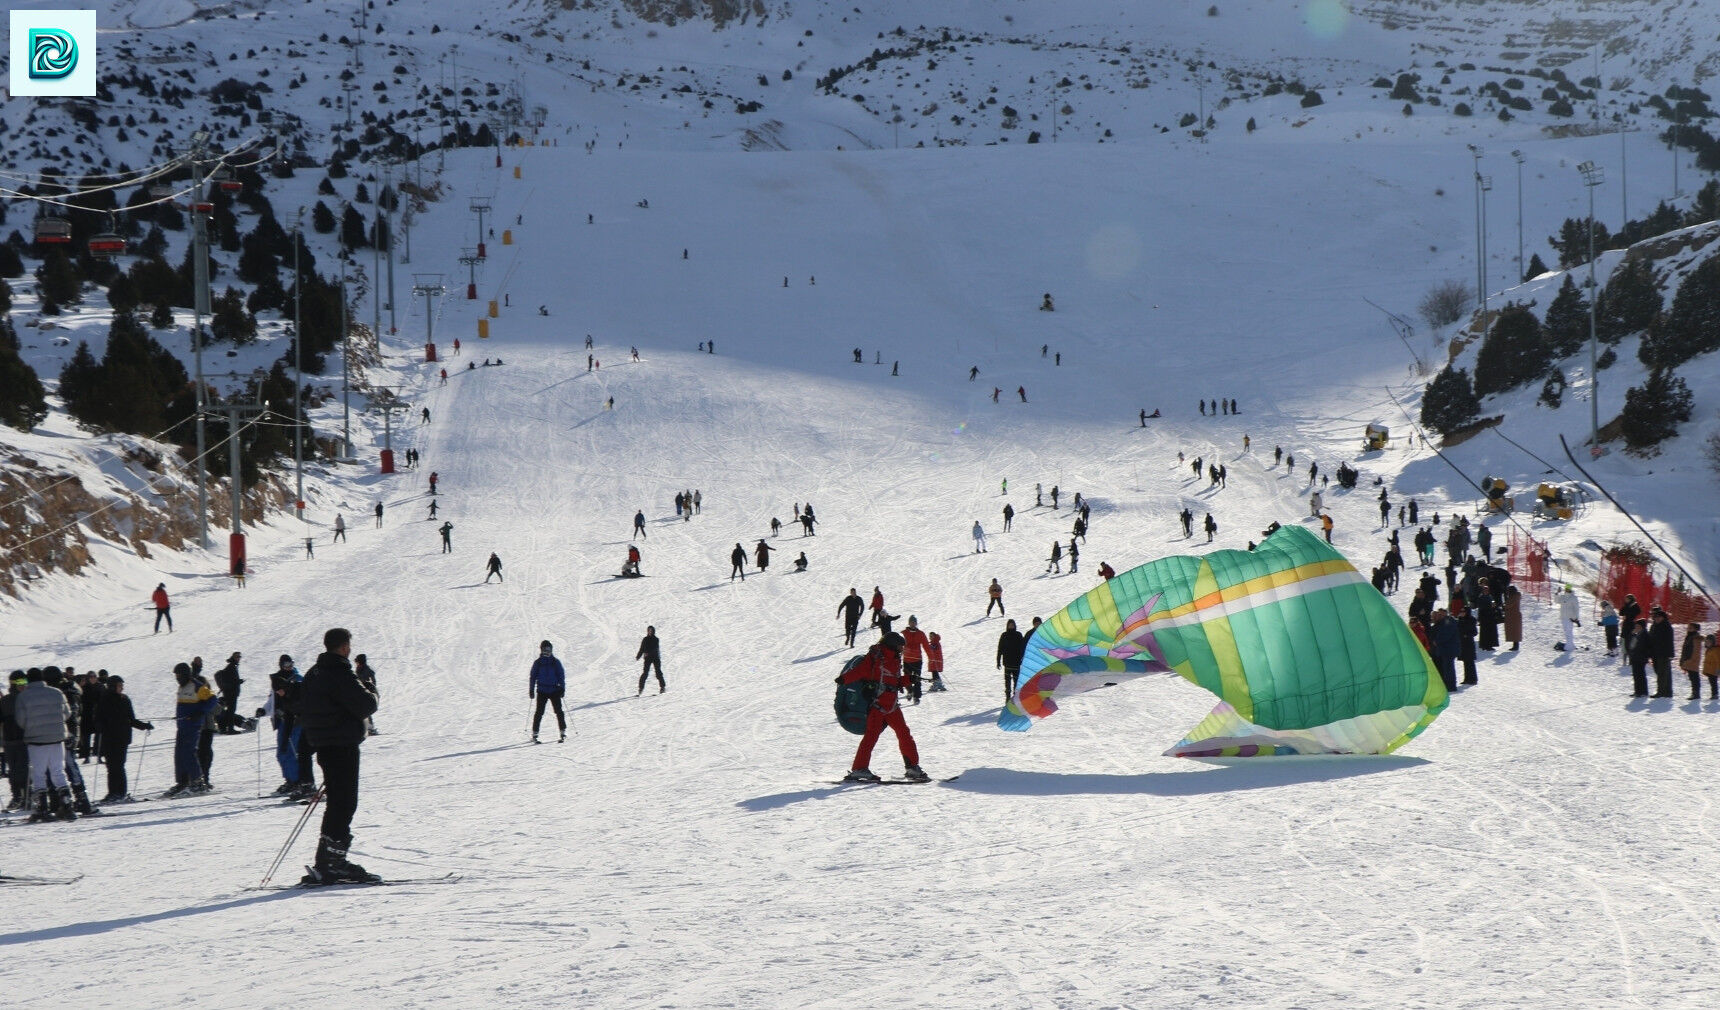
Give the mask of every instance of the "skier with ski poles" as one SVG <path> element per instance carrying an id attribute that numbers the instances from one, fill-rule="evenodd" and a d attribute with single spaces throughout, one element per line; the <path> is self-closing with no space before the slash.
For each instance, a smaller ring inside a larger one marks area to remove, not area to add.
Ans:
<path id="1" fill-rule="evenodd" d="M 367 735 L 367 721 L 377 708 L 377 696 L 357 678 L 350 661 L 352 633 L 339 627 L 324 632 L 324 651 L 306 674 L 300 690 L 299 715 L 306 742 L 313 748 L 324 777 L 324 811 L 315 863 L 300 883 L 312 886 L 333 883 L 373 883 L 382 879 L 346 859 L 352 840 L 350 825 L 357 806 L 360 775 L 360 746 Z"/>

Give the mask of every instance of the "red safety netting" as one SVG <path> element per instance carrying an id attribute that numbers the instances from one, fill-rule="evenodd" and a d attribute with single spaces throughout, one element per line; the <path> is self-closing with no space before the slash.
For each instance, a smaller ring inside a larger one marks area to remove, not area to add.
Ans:
<path id="1" fill-rule="evenodd" d="M 1677 573 L 1661 565 L 1647 563 L 1624 556 L 1603 558 L 1597 595 L 1619 607 L 1626 594 L 1633 594 L 1645 613 L 1654 606 L 1659 606 L 1666 611 L 1674 624 L 1714 622 L 1720 615 L 1706 598 L 1678 587 Z"/>
<path id="2" fill-rule="evenodd" d="M 1550 571 L 1550 552 L 1546 544 L 1523 532 L 1514 524 L 1509 527 L 1509 540 L 1506 566 L 1512 577 L 1512 583 L 1522 595 L 1546 603 L 1551 603 L 1553 592 Z"/>

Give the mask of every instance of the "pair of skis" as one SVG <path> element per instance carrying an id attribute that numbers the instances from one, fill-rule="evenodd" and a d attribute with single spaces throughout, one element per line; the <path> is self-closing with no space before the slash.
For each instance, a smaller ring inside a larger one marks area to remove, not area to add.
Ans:
<path id="1" fill-rule="evenodd" d="M 945 778 L 912 779 L 900 778 L 882 778 L 872 781 L 843 779 L 830 782 L 830 784 L 840 786 L 866 786 L 942 784 L 955 781 L 960 778 L 960 774 Z"/>
<path id="2" fill-rule="evenodd" d="M 360 881 L 335 881 L 320 883 L 303 880 L 288 884 L 264 884 L 245 888 L 249 891 L 279 891 L 351 888 L 421 885 L 454 884 L 463 878 L 459 875 L 451 872 L 439 877 L 383 879 Z"/>
<path id="3" fill-rule="evenodd" d="M 70 877 L 50 877 L 26 875 L 0 875 L 0 886 L 43 886 L 70 885 L 83 879 L 83 873 Z"/>

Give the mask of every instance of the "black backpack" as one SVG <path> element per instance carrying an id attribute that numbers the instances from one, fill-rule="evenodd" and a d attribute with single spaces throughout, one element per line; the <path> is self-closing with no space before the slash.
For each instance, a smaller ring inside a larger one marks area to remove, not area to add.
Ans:
<path id="1" fill-rule="evenodd" d="M 844 683 L 843 677 L 871 658 L 869 653 L 851 658 L 845 663 L 838 678 L 834 702 L 834 708 L 837 720 L 844 729 L 853 734 L 860 735 L 864 734 L 869 713 L 880 691 L 880 684 L 874 680 L 860 680 Z"/>

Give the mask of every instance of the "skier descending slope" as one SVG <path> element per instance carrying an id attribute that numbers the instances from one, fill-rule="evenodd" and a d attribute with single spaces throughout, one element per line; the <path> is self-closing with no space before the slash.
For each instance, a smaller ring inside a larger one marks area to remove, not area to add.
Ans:
<path id="1" fill-rule="evenodd" d="M 865 730 L 845 781 L 866 783 L 881 781 L 868 767 L 872 751 L 886 724 L 895 732 L 905 766 L 904 779 L 917 782 L 929 781 L 929 776 L 919 767 L 917 747 L 900 708 L 898 693 L 903 685 L 901 653 L 905 643 L 902 636 L 893 632 L 884 635 L 860 660 L 842 674 L 841 683 L 864 681 L 877 683 L 877 693 L 868 712 Z"/>
<path id="2" fill-rule="evenodd" d="M 534 662 L 530 672 L 528 684 L 528 699 L 535 697 L 536 705 L 532 725 L 532 743 L 540 743 L 539 731 L 546 704 L 553 706 L 560 731 L 559 742 L 566 742 L 566 720 L 562 704 L 565 687 L 565 673 L 562 664 L 553 654 L 553 647 L 551 641 L 545 640 L 540 643 L 540 655 Z"/>

